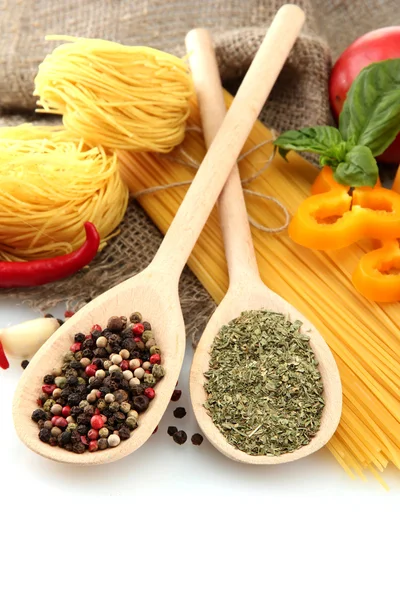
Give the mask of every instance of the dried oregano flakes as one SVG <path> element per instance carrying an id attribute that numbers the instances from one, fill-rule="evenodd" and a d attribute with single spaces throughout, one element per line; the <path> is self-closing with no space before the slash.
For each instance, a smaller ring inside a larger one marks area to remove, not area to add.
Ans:
<path id="1" fill-rule="evenodd" d="M 207 398 L 205 408 L 215 424 L 231 445 L 251 455 L 278 456 L 307 445 L 319 430 L 324 403 L 322 381 L 316 358 L 310 344 L 309 337 L 300 331 L 302 323 L 298 321 L 292 322 L 282 314 L 264 310 L 244 311 L 240 316 L 221 328 L 212 345 L 210 356 L 209 369 L 205 374 Z"/>

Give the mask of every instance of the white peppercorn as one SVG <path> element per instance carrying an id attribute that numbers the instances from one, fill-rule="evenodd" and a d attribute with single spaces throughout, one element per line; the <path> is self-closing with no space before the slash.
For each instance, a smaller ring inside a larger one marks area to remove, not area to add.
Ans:
<path id="1" fill-rule="evenodd" d="M 145 373 L 144 369 L 141 367 L 137 368 L 136 368 L 134 372 L 134 376 L 139 379 L 142 379 Z"/>
<path id="2" fill-rule="evenodd" d="M 141 366 L 141 362 L 140 359 L 139 359 L 135 358 L 137 359 L 132 359 L 129 363 L 129 365 L 130 369 L 135 370 L 135 369 L 140 367 Z"/>
<path id="3" fill-rule="evenodd" d="M 132 371 L 128 370 L 124 370 L 126 371 L 123 371 L 123 376 L 125 380 L 129 381 L 133 378 L 133 374 Z"/>
<path id="4" fill-rule="evenodd" d="M 129 380 L 129 383 L 130 387 L 135 387 L 135 386 L 140 384 L 140 380 L 136 377 L 133 377 L 133 378 Z"/>
<path id="5" fill-rule="evenodd" d="M 115 364 L 114 364 L 109 368 L 109 372 L 121 371 L 121 368 Z"/>
<path id="6" fill-rule="evenodd" d="M 108 342 L 107 338 L 105 336 L 101 336 L 97 338 L 96 343 L 97 348 L 104 348 L 107 346 Z"/>
<path id="7" fill-rule="evenodd" d="M 115 397 L 114 394 L 110 393 L 107 393 L 104 399 L 107 404 L 109 404 L 115 401 Z"/>
<path id="8" fill-rule="evenodd" d="M 146 370 L 150 369 L 151 365 L 152 364 L 148 361 L 147 361 L 143 363 L 142 366 L 143 369 Z"/>
<path id="9" fill-rule="evenodd" d="M 104 379 L 106 375 L 105 371 L 102 369 L 100 369 L 95 372 L 95 377 L 102 379 Z"/>
<path id="10" fill-rule="evenodd" d="M 120 441 L 120 437 L 116 434 L 112 434 L 107 438 L 108 444 L 111 447 L 115 447 L 119 445 L 121 440 Z"/>
<path id="11" fill-rule="evenodd" d="M 59 404 L 55 404 L 51 407 L 50 411 L 53 415 L 58 416 L 62 414 L 62 406 Z"/>
<path id="12" fill-rule="evenodd" d="M 119 354 L 114 354 L 111 359 L 112 363 L 115 365 L 119 365 L 122 361 L 123 359 L 121 355 Z"/>
<path id="13" fill-rule="evenodd" d="M 124 360 L 128 359 L 130 355 L 129 351 L 126 349 L 122 349 L 119 354 Z"/>

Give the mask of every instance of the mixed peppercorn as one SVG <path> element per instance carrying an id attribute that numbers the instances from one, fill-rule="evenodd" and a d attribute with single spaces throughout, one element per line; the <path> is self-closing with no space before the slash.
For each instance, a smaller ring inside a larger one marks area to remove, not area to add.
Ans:
<path id="1" fill-rule="evenodd" d="M 69 351 L 65 354 L 62 366 L 53 368 L 52 372 L 44 377 L 42 391 L 38 400 L 39 408 L 33 411 L 32 418 L 39 425 L 39 440 L 79 454 L 87 451 L 92 452 L 118 446 L 121 441 L 128 439 L 139 423 L 139 415 L 146 411 L 156 394 L 154 388 L 158 380 L 166 374 L 161 363 L 161 352 L 156 344 L 150 323 L 143 321 L 140 313 L 133 313 L 130 318 L 114 316 L 110 318 L 104 330 L 99 324 L 92 327 L 90 334 L 77 333 Z"/>

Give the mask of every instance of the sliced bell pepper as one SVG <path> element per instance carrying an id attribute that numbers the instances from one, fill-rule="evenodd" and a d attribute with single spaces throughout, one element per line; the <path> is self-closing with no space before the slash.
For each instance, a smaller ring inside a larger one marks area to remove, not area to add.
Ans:
<path id="1" fill-rule="evenodd" d="M 355 188 L 351 194 L 345 187 L 332 189 L 327 192 L 311 196 L 302 203 L 289 226 L 289 236 L 296 242 L 306 247 L 321 250 L 333 250 L 343 248 L 363 238 L 369 238 L 387 240 L 400 237 L 400 195 L 393 191 L 381 187 L 369 188 Z"/>
<path id="2" fill-rule="evenodd" d="M 355 287 L 361 294 L 371 301 L 382 302 L 395 302 L 400 300 L 400 249 L 399 240 L 395 239 L 384 242 L 381 248 L 369 252 L 362 257 L 357 266 L 353 274 L 352 280 Z"/>

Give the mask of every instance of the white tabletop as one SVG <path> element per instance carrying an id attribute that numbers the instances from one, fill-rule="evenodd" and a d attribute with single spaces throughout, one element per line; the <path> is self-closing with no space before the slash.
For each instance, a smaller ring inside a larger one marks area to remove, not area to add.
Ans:
<path id="1" fill-rule="evenodd" d="M 99 513 L 102 522 L 110 511 L 119 519 L 119 511 L 133 511 L 127 531 L 132 525 L 134 537 L 147 540 L 148 552 L 158 554 L 161 546 L 168 555 L 171 566 L 170 576 L 176 571 L 176 584 L 191 573 L 191 556 L 218 560 L 219 570 L 231 569 L 239 553 L 244 568 L 263 570 L 269 551 L 275 574 L 266 589 L 279 591 L 280 556 L 290 551 L 286 538 L 298 552 L 313 540 L 314 547 L 326 546 L 327 536 L 330 541 L 328 552 L 332 552 L 336 561 L 345 561 L 350 574 L 358 566 L 363 569 L 381 562 L 387 567 L 398 552 L 384 559 L 381 541 L 382 527 L 395 535 L 398 521 L 398 497 L 400 489 L 400 475 L 392 466 L 383 474 L 392 491 L 386 493 L 371 476 L 366 482 L 350 479 L 327 450 L 323 449 L 312 456 L 287 465 L 262 467 L 237 464 L 222 456 L 205 440 L 200 447 L 192 446 L 190 436 L 199 430 L 191 410 L 188 391 L 188 374 L 192 352 L 189 345 L 179 382 L 183 392 L 181 401 L 170 405 L 155 435 L 137 452 L 115 463 L 96 467 L 80 468 L 54 463 L 35 454 L 24 446 L 15 434 L 11 413 L 12 395 L 22 371 L 18 361 L 13 362 L 9 370 L 0 372 L 2 391 L 1 405 L 2 487 L 6 505 L 8 540 L 14 536 L 13 523 L 18 522 L 28 536 L 33 535 L 32 543 L 48 549 L 46 536 L 40 537 L 43 527 L 40 515 L 44 509 L 57 520 L 62 513 L 68 521 L 71 509 L 75 516 Z M 0 303 L 0 328 L 34 317 L 33 310 L 3 299 Z M 228 598 L 226 585 L 232 585 L 231 598 L 239 597 L 239 588 L 246 596 L 255 582 L 245 581 L 242 588 L 231 580 L 236 577 L 234 568 L 226 582 L 221 581 L 220 598 Z M 175 425 L 187 431 L 189 441 L 183 446 L 176 445 L 166 432 L 168 425 Z M 286 592 L 292 585 L 297 598 L 323 598 L 312 594 L 302 596 L 291 578 L 285 584 Z M 200 585 L 194 586 L 188 598 L 209 598 Z M 172 412 L 177 405 L 186 407 L 187 416 L 180 420 L 174 418 Z M 164 588 L 165 579 L 152 584 L 166 598 L 172 597 Z M 359 594 L 364 588 L 350 577 L 349 582 Z M 297 575 L 301 576 L 302 551 L 296 560 Z M 384 592 L 386 583 L 376 580 L 376 593 Z M 65 548 L 77 552 L 73 541 L 64 540 Z M 350 538 L 358 548 L 357 553 L 346 543 Z M 76 524 L 71 523 L 60 528 L 75 531 Z M 254 549 L 248 557 L 245 550 L 250 541 Z M 374 590 L 374 582 L 371 578 L 365 589 Z M 374 544 L 373 556 L 367 550 L 369 542 Z M 396 515 L 394 522 L 387 507 L 392 507 Z M 14 542 L 17 556 L 22 547 Z M 175 537 L 182 534 L 182 547 Z M 142 506 L 143 520 L 136 512 Z M 323 560 L 316 552 L 313 561 Z M 62 310 L 52 311 L 57 316 L 62 316 Z M 345 600 L 351 597 L 345 593 L 340 596 Z M 58 542 L 53 550 L 60 551 Z"/>

